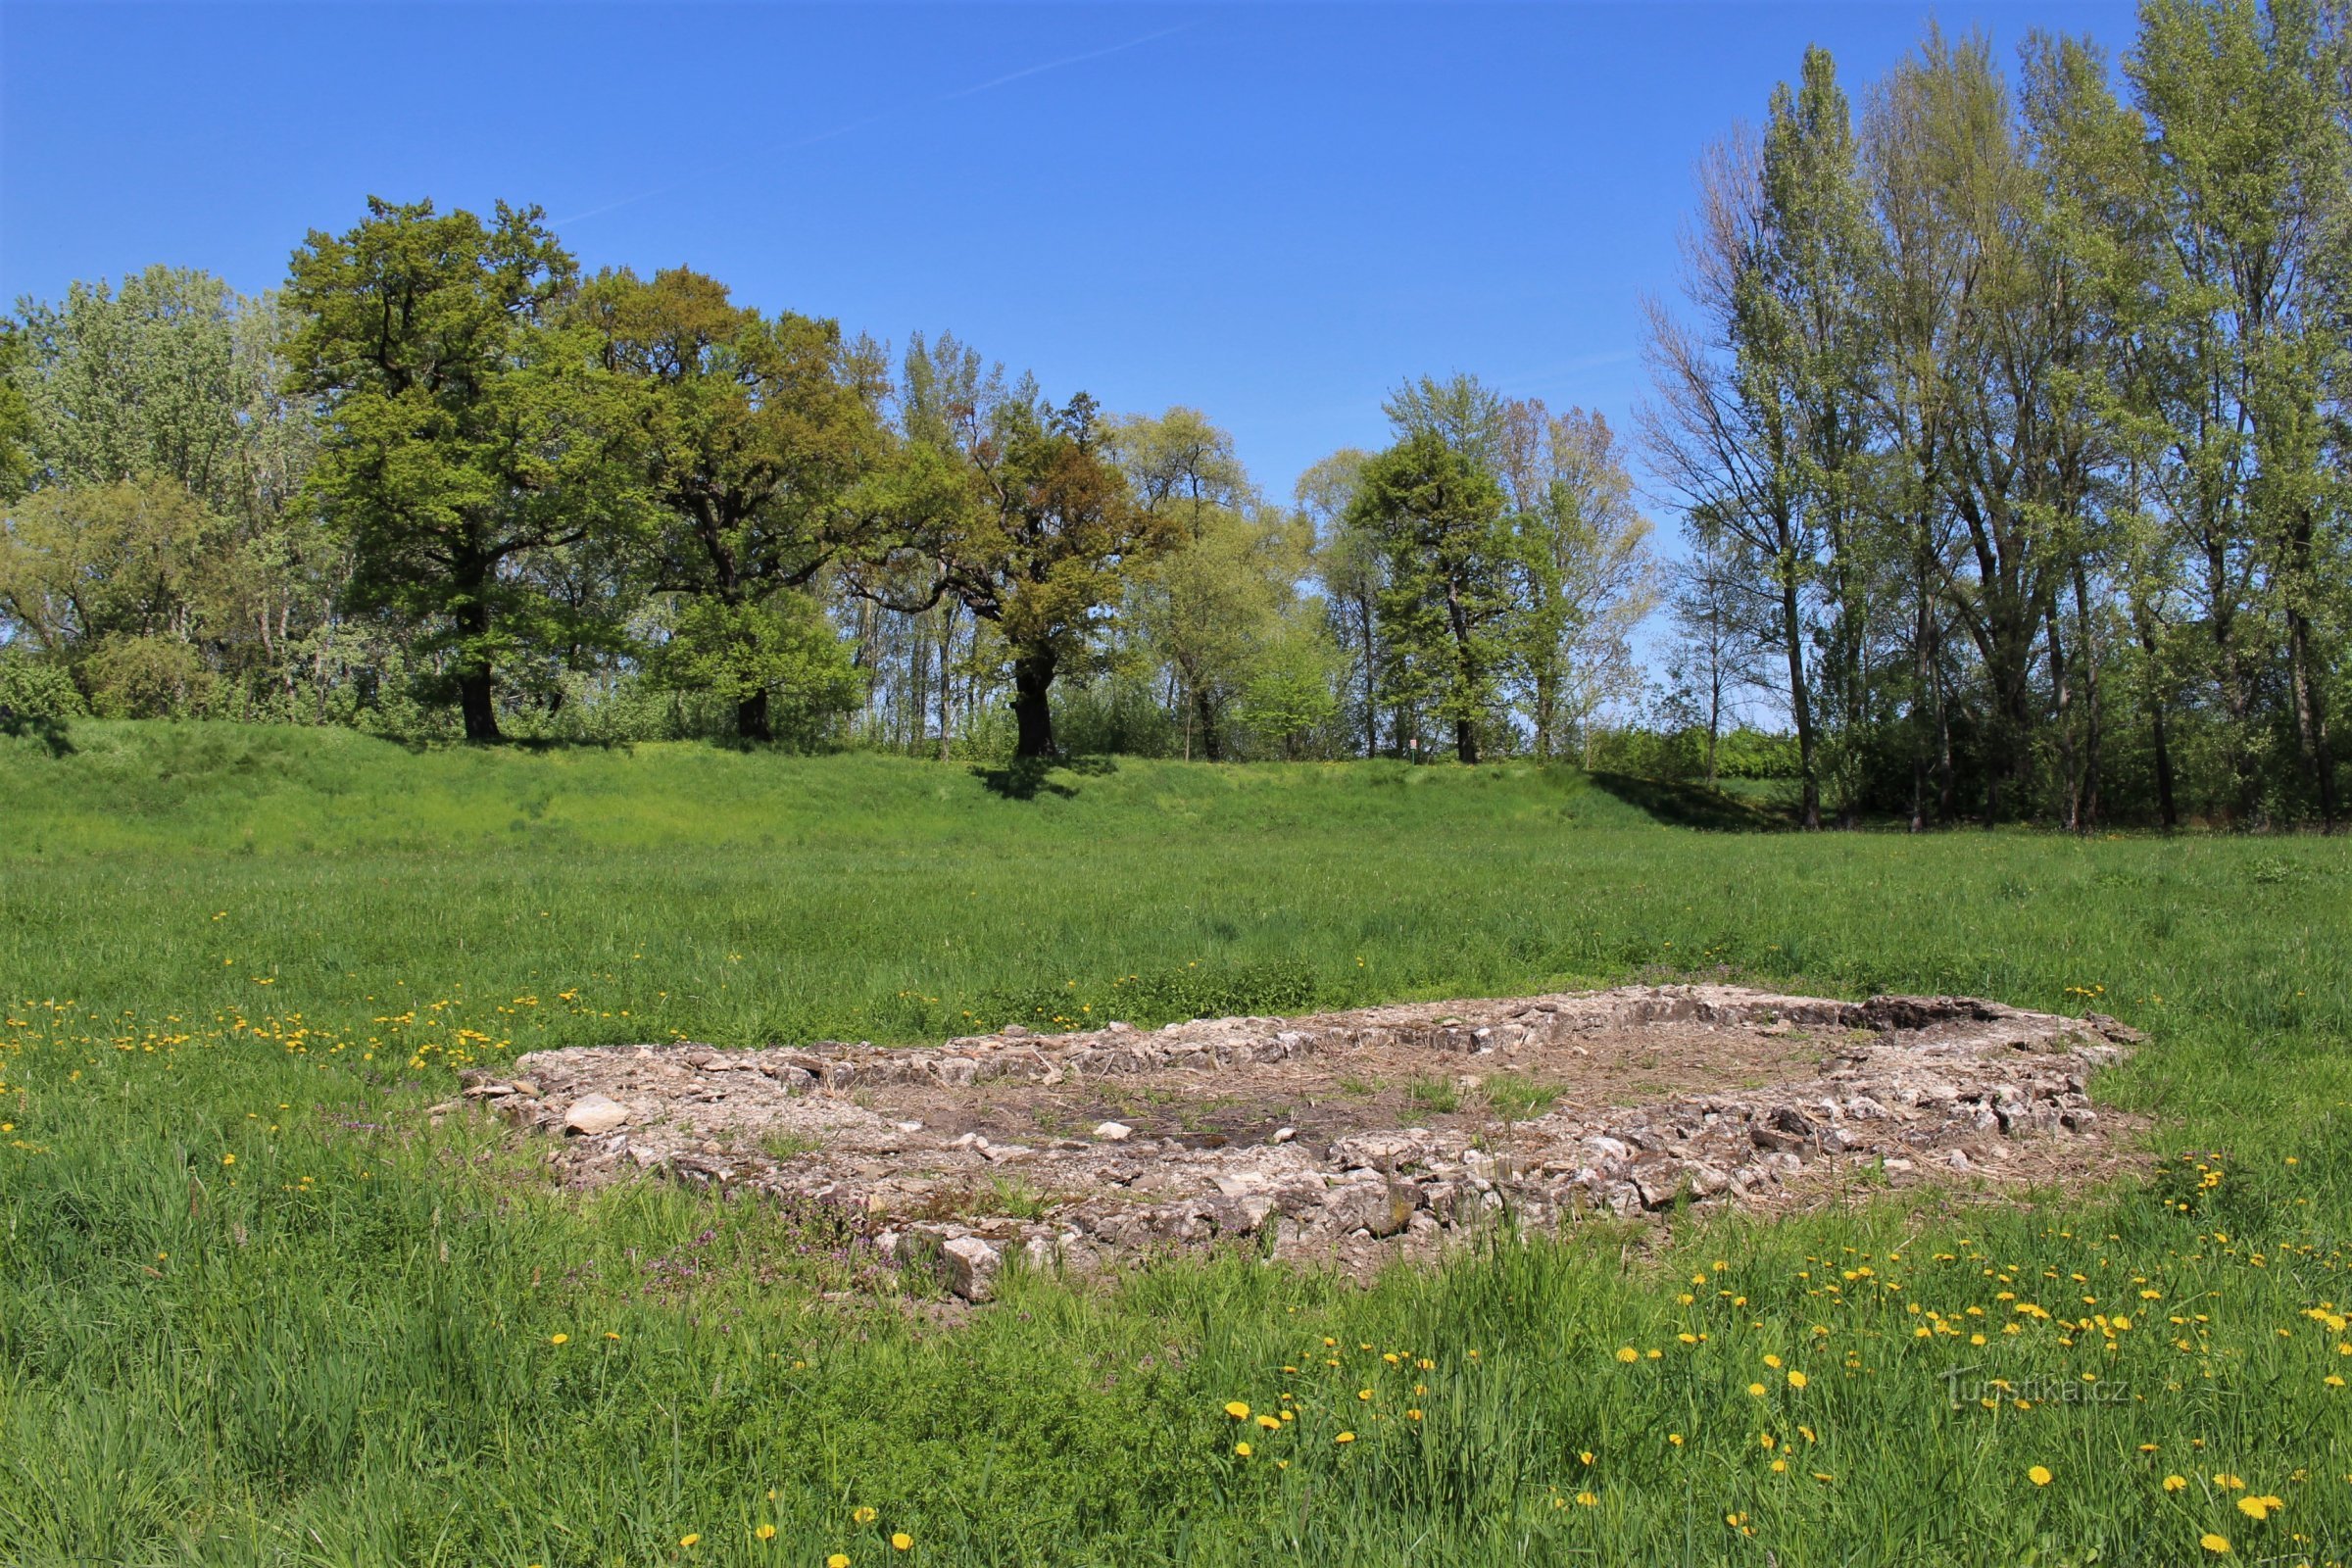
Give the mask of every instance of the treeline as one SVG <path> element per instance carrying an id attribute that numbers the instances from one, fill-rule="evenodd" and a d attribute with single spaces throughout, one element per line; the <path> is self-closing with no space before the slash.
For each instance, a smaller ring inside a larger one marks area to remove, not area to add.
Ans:
<path id="1" fill-rule="evenodd" d="M 1771 103 L 1762 127 L 1726 138 L 1704 165 L 1682 311 L 1652 309 L 1656 396 L 1642 426 L 1649 463 L 1685 515 L 1692 569 L 1679 599 L 1684 703 L 1700 709 L 1744 686 L 1769 685 L 1796 739 L 1807 821 L 1893 809 L 1924 822 L 2033 816 L 2084 829 L 2109 816 L 2333 823 L 2342 813 L 2339 716 L 2351 699 L 2352 289 L 2352 52 L 2344 8 L 2303 0 L 2150 0 L 2120 74 L 2086 42 L 2036 35 L 2024 47 L 2014 89 L 1981 39 L 1928 38 L 1853 108 L 1819 50 Z"/>
<path id="2" fill-rule="evenodd" d="M 1109 416 L 1082 393 L 1057 403 L 948 334 L 889 348 L 820 318 L 749 307 L 697 271 L 584 273 L 532 209 L 477 215 L 378 202 L 347 232 L 312 234 L 271 295 L 169 269 L 18 307 L 0 404 L 0 708 L 350 723 L 410 735 L 732 738 L 991 757 L 1078 749 L 1210 758 L 1560 756 L 1716 776 L 1785 768 L 1804 821 L 2327 822 L 2341 815 L 2340 719 L 2352 688 L 2352 47 L 2344 7 L 2324 0 L 2150 0 L 2120 73 L 2086 41 L 2034 36 L 2012 79 L 1983 40 L 1935 32 L 1854 106 L 1823 51 L 1703 163 L 1681 304 L 1649 306 L 1653 392 L 1638 422 L 1647 494 L 1679 514 L 1687 557 L 1668 571 L 1653 559 L 1626 444 L 1598 415 L 1505 398 L 1469 376 L 1409 381 L 1388 399 L 1386 447 L 1333 454 L 1277 501 L 1251 483 L 1227 434 L 1195 410 Z M 1634 631 L 1662 603 L 1672 612 L 1653 681 L 1635 662 Z"/>
<path id="3" fill-rule="evenodd" d="M 1193 410 L 1111 417 L 1082 393 L 1058 404 L 946 334 L 890 352 L 824 319 L 750 308 L 696 271 L 583 273 L 532 210 L 476 215 L 376 201 L 355 228 L 310 235 L 279 291 L 245 299 L 213 276 L 162 269 L 21 307 L 12 330 L 12 501 L 0 538 L 1 701 L 126 714 L 356 723 L 398 734 L 618 738 L 684 734 L 1044 758 L 1064 738 L 1084 747 L 1220 758 L 1561 752 L 1588 739 L 1600 704 L 1634 677 L 1626 635 L 1655 598 L 1645 534 L 1617 439 L 1598 416 L 1500 398 L 1468 378 L 1408 384 L 1390 403 L 1394 445 L 1323 462 L 1290 504 L 1269 503 L 1242 469 L 1229 435 Z"/>

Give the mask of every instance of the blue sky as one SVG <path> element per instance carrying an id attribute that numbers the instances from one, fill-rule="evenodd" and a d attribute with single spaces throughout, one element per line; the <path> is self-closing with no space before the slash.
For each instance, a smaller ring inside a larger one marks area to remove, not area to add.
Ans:
<path id="1" fill-rule="evenodd" d="M 57 296 L 74 277 L 117 276 L 156 261 L 210 269 L 249 292 L 273 285 L 308 229 L 349 227 L 368 194 L 484 208 L 496 198 L 540 204 L 586 267 L 691 265 L 729 282 L 741 301 L 827 316 L 889 340 L 948 328 L 1061 396 L 1083 387 L 1114 411 L 1197 405 L 1235 433 L 1245 462 L 1274 496 L 1326 451 L 1382 440 L 1381 395 L 1405 375 L 1472 370 L 1508 392 L 1626 416 L 1642 395 L 1640 298 L 1672 290 L 1693 159 L 1737 118 L 1754 119 L 1811 40 L 1831 47 L 1855 90 L 1913 43 L 1927 19 L 1988 29 L 2004 55 L 2034 25 L 2129 44 L 2130 4 L 1525 4 L 1508 6 L 526 5 L 42 6 L 0 0 L 0 297 Z"/>

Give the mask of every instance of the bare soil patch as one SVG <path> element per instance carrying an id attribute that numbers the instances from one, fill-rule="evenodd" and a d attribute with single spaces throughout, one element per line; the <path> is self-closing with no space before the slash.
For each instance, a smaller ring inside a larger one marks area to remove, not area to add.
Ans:
<path id="1" fill-rule="evenodd" d="M 1716 986 L 1665 986 L 1512 1000 L 1397 1005 L 1297 1018 L 1233 1018 L 1049 1036 L 1007 1032 L 912 1052 L 835 1044 L 728 1053 L 693 1045 L 551 1051 L 519 1058 L 508 1076 L 475 1075 L 465 1093 L 522 1125 L 564 1135 L 550 1155 L 575 1181 L 635 1169 L 838 1208 L 900 1263 L 936 1268 L 960 1296 L 985 1300 L 1006 1260 L 1082 1268 L 1146 1248 L 1244 1241 L 1280 1252 L 1360 1252 L 1369 1244 L 1433 1245 L 1451 1233 L 1499 1222 L 1546 1228 L 1584 1213 L 1640 1214 L 1695 1202 L 1788 1203 L 1849 1181 L 2042 1181 L 2114 1163 L 2109 1128 L 2084 1097 L 2085 1076 L 2140 1038 L 2108 1017 L 2063 1018 L 1966 998 L 1877 998 L 1857 1004 Z"/>

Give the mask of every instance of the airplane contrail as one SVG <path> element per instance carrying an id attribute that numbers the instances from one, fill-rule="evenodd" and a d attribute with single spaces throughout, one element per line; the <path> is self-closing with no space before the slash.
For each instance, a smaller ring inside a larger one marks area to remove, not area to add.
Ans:
<path id="1" fill-rule="evenodd" d="M 926 105 L 947 103 L 994 89 L 1024 78 L 1121 53 L 1188 29 L 1195 24 L 1184 23 L 1101 49 L 1043 62 L 925 100 Z M 682 188 L 687 182 L 680 181 L 623 197 L 583 212 L 548 220 L 558 226 L 574 223 Z M 891 118 L 885 115 L 872 115 L 776 146 L 771 152 L 794 151 L 836 138 Z"/>
<path id="2" fill-rule="evenodd" d="M 1105 48 L 1043 63 L 998 76 L 972 86 L 940 95 L 930 102 L 941 103 L 973 95 L 1022 78 L 1123 52 L 1190 28 L 1194 24 L 1186 23 L 1162 29 Z"/>

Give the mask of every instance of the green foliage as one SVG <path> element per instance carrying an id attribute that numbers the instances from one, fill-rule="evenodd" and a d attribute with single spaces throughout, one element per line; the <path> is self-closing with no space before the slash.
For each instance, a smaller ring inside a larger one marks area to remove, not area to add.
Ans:
<path id="1" fill-rule="evenodd" d="M 981 379 L 976 355 L 945 338 L 935 349 L 917 340 L 907 351 L 906 375 L 911 441 L 874 487 L 870 504 L 887 509 L 892 520 L 873 542 L 858 579 L 862 591 L 879 602 L 927 608 L 950 596 L 1000 637 L 1012 680 L 1017 755 L 1036 760 L 1055 753 L 1048 693 L 1058 674 L 1089 660 L 1131 575 L 1172 547 L 1178 536 L 1171 518 L 1137 506 L 1103 443 L 1093 399 L 1082 393 L 1055 410 L 1029 384 L 1008 395 L 996 377 Z"/>
<path id="2" fill-rule="evenodd" d="M 1276 621 L 1257 650 L 1240 693 L 1241 722 L 1263 739 L 1264 754 L 1293 758 L 1304 750 L 1302 743 L 1324 733 L 1341 710 L 1337 687 L 1343 660 L 1326 623 L 1302 610 L 1296 609 Z"/>
<path id="3" fill-rule="evenodd" d="M 87 713 L 87 705 L 66 670 L 54 662 L 35 657 L 19 647 L 0 647 L 0 737 L 35 737 L 54 751 L 68 750 L 68 730 L 72 721 Z"/>
<path id="4" fill-rule="evenodd" d="M 749 740 L 772 738 L 765 693 L 792 674 L 765 672 L 776 660 L 803 662 L 807 654 L 783 649 L 797 612 L 776 612 L 774 595 L 807 584 L 838 550 L 862 538 L 866 521 L 850 505 L 850 492 L 883 461 L 886 438 L 874 412 L 877 368 L 845 352 L 836 325 L 786 313 L 772 319 L 731 304 L 723 284 L 679 268 L 644 282 L 626 270 L 602 274 L 586 287 L 575 311 L 602 340 L 601 361 L 624 382 L 632 452 L 662 520 L 651 543 L 649 576 L 656 592 L 698 596 L 678 621 L 694 689 L 726 691 L 737 705 L 739 732 Z M 813 710 L 841 707 L 827 697 Z M 674 662 L 662 680 L 679 681 Z M 806 729 L 808 714 L 789 719 Z"/>
<path id="5" fill-rule="evenodd" d="M 447 657 L 471 740 L 498 738 L 494 691 L 499 668 L 530 653 L 591 647 L 617 639 L 617 612 L 596 588 L 599 554 L 618 554 L 641 510 L 618 445 L 624 411 L 613 376 L 598 368 L 583 330 L 559 324 L 576 285 L 576 265 L 539 222 L 540 212 L 500 206 L 491 224 L 463 210 L 438 216 L 429 202 L 404 206 L 370 198 L 368 219 L 341 236 L 316 231 L 295 257 L 285 301 L 299 323 L 288 350 L 293 389 L 324 399 L 328 435 L 310 488 L 354 549 L 350 603 L 428 628 L 421 646 Z"/>
<path id="6" fill-rule="evenodd" d="M 1381 694 L 1388 703 L 1429 714 L 1452 727 L 1461 760 L 1478 760 L 1481 726 L 1496 704 L 1518 603 L 1513 587 L 1521 549 L 1505 521 L 1503 492 L 1489 470 L 1431 429 L 1406 437 L 1363 466 L 1348 513 L 1349 523 L 1376 543 L 1387 570 L 1379 601 L 1388 648 Z"/>
<path id="7" fill-rule="evenodd" d="M 12 500 L 23 491 L 34 471 L 31 445 L 33 425 L 21 375 L 29 357 L 28 344 L 20 323 L 0 318 L 0 502 Z"/>
<path id="8" fill-rule="evenodd" d="M 707 693 L 739 707 L 755 697 L 765 698 L 764 717 L 773 734 L 806 744 L 823 733 L 832 719 L 857 708 L 860 683 L 848 650 L 818 608 L 803 594 L 787 591 L 762 604 L 731 604 L 716 596 L 690 600 L 676 614 L 666 640 L 652 652 L 646 665 L 655 683 L 672 690 Z"/>

